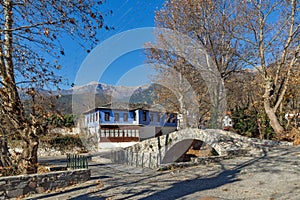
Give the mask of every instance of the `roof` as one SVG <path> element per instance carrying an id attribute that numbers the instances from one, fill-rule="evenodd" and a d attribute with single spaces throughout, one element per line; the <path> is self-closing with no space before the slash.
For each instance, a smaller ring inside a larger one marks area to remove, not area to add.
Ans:
<path id="1" fill-rule="evenodd" d="M 137 103 L 133 103 L 117 102 L 111 102 L 113 103 L 106 104 L 102 106 L 91 109 L 85 112 L 83 114 L 93 112 L 97 110 L 105 109 L 112 110 L 125 110 L 129 111 L 134 110 L 145 110 L 157 112 L 166 112 L 166 111 L 163 106 L 159 105 L 153 105 Z"/>

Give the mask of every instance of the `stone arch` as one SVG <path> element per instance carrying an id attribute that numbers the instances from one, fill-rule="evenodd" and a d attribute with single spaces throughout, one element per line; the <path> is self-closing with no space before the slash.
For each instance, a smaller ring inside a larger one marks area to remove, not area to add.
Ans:
<path id="1" fill-rule="evenodd" d="M 211 155 L 211 151 L 212 149 L 215 150 L 215 149 L 203 141 L 195 139 L 185 139 L 176 143 L 166 151 L 166 152 L 163 159 L 162 158 L 161 164 L 164 164 L 178 162 L 185 162 L 189 160 L 190 160 L 190 156 L 195 157 L 197 156 L 190 154 L 189 155 L 187 154 L 193 146 L 198 145 L 198 147 L 197 151 L 200 152 L 200 148 L 207 148 L 207 144 L 209 146 L 208 150 L 203 150 L 202 149 L 202 153 L 204 153 L 204 151 L 210 155 Z"/>
<path id="2" fill-rule="evenodd" d="M 226 151 L 220 143 L 219 143 L 221 135 L 216 132 L 212 130 L 187 129 L 186 129 L 168 134 L 161 138 L 162 139 L 164 140 L 164 144 L 159 151 L 160 163 L 163 164 L 174 162 L 182 155 L 188 150 L 194 140 L 198 140 L 203 142 L 207 144 L 215 150 L 220 156 L 227 155 Z"/>

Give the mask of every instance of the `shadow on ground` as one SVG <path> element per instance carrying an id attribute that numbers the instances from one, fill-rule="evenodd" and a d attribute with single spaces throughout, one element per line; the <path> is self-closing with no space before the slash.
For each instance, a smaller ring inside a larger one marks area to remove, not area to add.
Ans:
<path id="1" fill-rule="evenodd" d="M 297 148 L 281 149 L 274 153 L 269 154 L 265 153 L 263 157 L 253 158 L 240 164 L 229 163 L 230 168 L 220 163 L 221 169 L 217 172 L 213 172 L 208 175 L 177 182 L 176 180 L 167 180 L 165 175 L 172 172 L 169 171 L 153 173 L 148 175 L 138 174 L 129 174 L 125 172 L 118 171 L 107 166 L 94 164 L 94 170 L 97 169 L 97 171 L 92 172 L 92 177 L 90 178 L 94 181 L 100 180 L 104 181 L 104 186 L 108 181 L 109 183 L 106 187 L 98 188 L 94 190 L 90 190 L 91 186 L 95 188 L 97 184 L 92 184 L 79 188 L 70 189 L 63 191 L 66 195 L 72 191 L 81 189 L 85 190 L 84 192 L 68 199 L 74 199 L 78 200 L 85 199 L 108 199 L 111 197 L 114 199 L 124 200 L 133 198 L 136 199 L 148 200 L 167 199 L 178 199 L 198 192 L 217 188 L 235 182 L 242 181 L 237 177 L 246 167 L 248 171 L 254 170 L 256 172 L 267 172 L 273 174 L 275 174 L 281 171 L 281 166 L 285 166 L 287 167 L 299 165 L 300 147 Z M 63 193 L 57 193 L 55 194 L 50 194 L 37 198 L 40 199 L 53 198 Z M 162 185 L 166 183 L 167 187 L 165 190 Z M 190 170 L 194 170 L 197 168 L 190 168 Z M 123 191 L 119 189 L 123 187 Z M 184 170 L 189 170 L 189 168 Z"/>
<path id="2" fill-rule="evenodd" d="M 141 195 L 146 197 L 137 199 L 149 200 L 154 199 L 152 200 L 163 199 L 175 199 L 183 197 L 200 191 L 212 189 L 235 182 L 240 180 L 236 177 L 244 167 L 251 165 L 259 160 L 266 158 L 263 155 L 263 157 L 255 158 L 236 167 L 230 170 L 226 170 L 222 165 L 222 171 L 218 173 L 209 175 L 209 177 L 192 179 L 175 183 L 169 188 L 164 190 L 158 191 L 154 191 L 151 186 L 136 193 L 132 189 L 128 189 L 136 187 L 139 183 L 144 184 L 142 182 L 148 178 L 141 179 L 137 181 L 131 182 L 125 182 L 121 181 L 117 184 L 113 186 L 104 188 L 104 189 L 75 197 L 72 199 L 94 199 L 93 195 L 100 195 L 109 190 L 115 189 L 121 186 L 128 188 L 127 192 L 122 194 L 127 197 L 121 198 L 116 199 L 122 200 L 131 199 L 129 198 L 137 197 Z M 159 176 L 162 174 L 153 175 L 154 176 Z M 98 199 L 102 199 L 104 197 L 98 197 Z M 107 196 L 104 199 L 111 197 Z M 164 173 L 169 173 L 168 171 Z M 114 199 L 113 196 L 110 196 Z"/>

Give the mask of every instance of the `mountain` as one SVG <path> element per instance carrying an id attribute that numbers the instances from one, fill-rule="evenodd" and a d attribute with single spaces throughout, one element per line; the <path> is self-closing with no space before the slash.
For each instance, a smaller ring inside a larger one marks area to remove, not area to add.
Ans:
<path id="1" fill-rule="evenodd" d="M 132 103 L 142 103 L 152 105 L 157 97 L 156 91 L 160 86 L 156 84 L 151 84 L 146 87 L 147 88 L 140 87 L 134 91 L 134 92 L 131 96 L 129 102 Z"/>
<path id="2" fill-rule="evenodd" d="M 85 110 L 91 109 L 94 107 L 102 106 L 111 102 L 120 102 L 152 104 L 153 100 L 154 85 L 152 84 L 132 87 L 128 86 L 115 86 L 96 82 L 92 82 L 81 86 L 76 86 L 67 90 L 62 90 L 53 94 L 58 96 L 56 103 L 56 109 L 64 113 L 72 113 L 72 100 L 73 102 L 73 113 L 75 107 L 81 112 Z M 91 98 L 96 98 L 92 102 Z M 86 105 L 90 103 L 92 105 Z"/>
<path id="3" fill-rule="evenodd" d="M 80 86 L 76 86 L 70 89 L 66 90 L 61 90 L 59 93 L 62 95 L 82 94 L 90 93 L 94 93 L 98 94 L 99 93 L 103 93 L 107 95 L 114 96 L 117 98 L 120 98 L 127 97 L 138 89 L 142 89 L 142 90 L 147 88 L 151 85 L 137 86 L 117 86 L 109 85 L 101 83 L 95 82 L 90 82 L 90 83 Z"/>
<path id="4" fill-rule="evenodd" d="M 109 104 L 113 102 L 136 104 L 142 104 L 153 105 L 158 96 L 156 92 L 161 86 L 157 84 L 151 84 L 140 86 L 131 87 L 127 86 L 114 86 L 96 82 L 92 82 L 81 86 L 77 86 L 66 90 L 55 91 L 50 92 L 46 90 L 39 90 L 39 94 L 43 94 L 43 98 L 40 98 L 40 102 L 44 107 L 46 109 L 56 110 L 62 113 L 68 114 L 75 113 L 81 113 L 91 109 Z M 26 89 L 25 89 L 19 93 L 28 111 L 31 109 L 31 98 L 26 93 Z M 50 99 L 50 94 L 52 94 Z"/>

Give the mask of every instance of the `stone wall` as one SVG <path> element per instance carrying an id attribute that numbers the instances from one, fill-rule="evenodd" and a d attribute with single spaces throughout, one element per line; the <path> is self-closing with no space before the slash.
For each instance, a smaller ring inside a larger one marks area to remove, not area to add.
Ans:
<path id="1" fill-rule="evenodd" d="M 77 169 L 79 170 L 74 170 L 54 172 L 47 173 L 41 174 L 21 175 L 17 176 L 1 177 L 0 180 L 0 199 L 4 199 L 18 197 L 26 194 L 33 193 L 41 193 L 50 190 L 61 188 L 75 184 L 84 182 L 90 179 L 91 173 L 89 169 Z"/>
<path id="2" fill-rule="evenodd" d="M 58 133 L 64 135 L 73 135 L 80 134 L 80 128 L 74 127 L 70 128 L 55 128 L 50 131 L 52 133 Z"/>
<path id="3" fill-rule="evenodd" d="M 82 153 L 82 148 L 78 147 L 62 149 L 60 149 L 57 147 L 53 147 L 49 145 L 46 145 L 40 144 L 38 150 L 37 155 L 38 153 L 38 157 L 58 156 L 60 156 L 70 154 L 78 154 Z M 17 154 L 21 154 L 23 150 L 22 148 L 9 148 L 9 152 L 12 156 L 16 156 Z"/>

